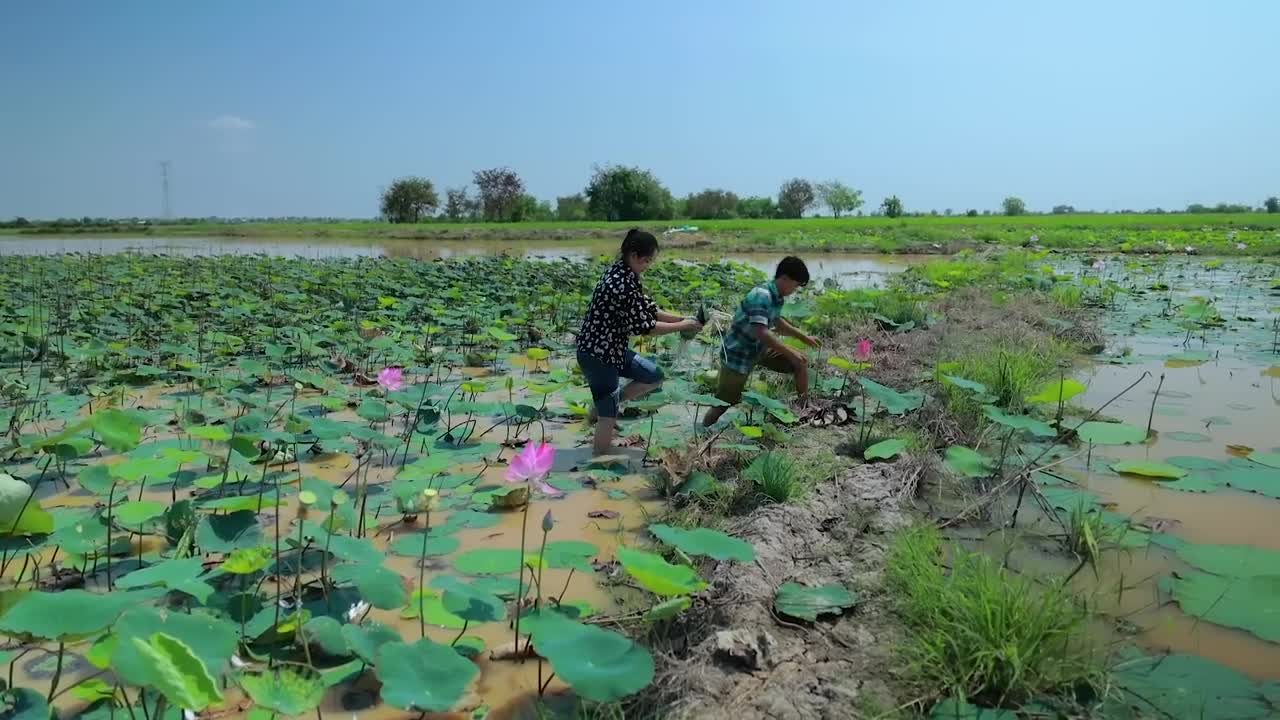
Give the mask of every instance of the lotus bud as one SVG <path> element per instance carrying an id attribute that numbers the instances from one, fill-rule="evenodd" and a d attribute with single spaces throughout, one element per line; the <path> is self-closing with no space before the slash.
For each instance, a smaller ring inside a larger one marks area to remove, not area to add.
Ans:
<path id="1" fill-rule="evenodd" d="M 554 523 L 553 516 L 551 510 L 548 510 L 545 514 L 542 520 L 542 529 L 544 533 L 548 533 L 553 529 Z"/>

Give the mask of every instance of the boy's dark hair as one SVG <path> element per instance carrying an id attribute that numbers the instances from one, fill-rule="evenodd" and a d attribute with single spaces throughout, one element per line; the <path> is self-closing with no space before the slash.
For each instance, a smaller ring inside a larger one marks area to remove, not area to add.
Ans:
<path id="1" fill-rule="evenodd" d="M 620 249 L 621 254 L 624 258 L 633 252 L 640 257 L 645 258 L 653 256 L 658 251 L 658 241 L 651 233 L 633 227 L 625 236 Z"/>
<path id="2" fill-rule="evenodd" d="M 779 262 L 775 274 L 775 279 L 785 276 L 791 279 L 802 286 L 807 286 L 810 281 L 810 275 L 806 265 L 801 259 L 795 256 L 787 256 Z"/>

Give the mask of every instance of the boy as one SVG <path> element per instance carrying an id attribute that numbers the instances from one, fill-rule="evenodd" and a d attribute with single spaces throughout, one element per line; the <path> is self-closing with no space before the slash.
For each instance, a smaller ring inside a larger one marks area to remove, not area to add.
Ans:
<path id="1" fill-rule="evenodd" d="M 811 347 L 818 347 L 819 342 L 780 317 L 785 298 L 808 284 L 810 277 L 806 265 L 799 257 L 788 256 L 778 264 L 773 281 L 755 288 L 748 293 L 736 311 L 731 329 L 726 333 L 723 343 L 717 398 L 731 405 L 739 402 L 753 366 L 759 364 L 776 372 L 793 374 L 800 403 L 808 403 L 808 360 L 805 355 L 785 345 L 770 328 L 776 329 L 778 334 L 794 337 Z M 714 424 L 728 407 L 709 408 L 702 425 L 709 427 Z"/>

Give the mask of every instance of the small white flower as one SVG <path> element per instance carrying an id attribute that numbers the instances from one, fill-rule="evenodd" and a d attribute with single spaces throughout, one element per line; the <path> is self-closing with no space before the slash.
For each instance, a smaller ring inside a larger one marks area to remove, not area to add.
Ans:
<path id="1" fill-rule="evenodd" d="M 1104 269 L 1105 265 L 1104 261 L 1100 259 L 1093 261 L 1091 268 L 1096 270 L 1100 270 Z"/>
<path id="2" fill-rule="evenodd" d="M 1038 234 L 1034 234 L 1030 236 L 1030 242 L 1035 243 L 1039 242 Z"/>
<path id="3" fill-rule="evenodd" d="M 1193 246 L 1185 246 L 1184 251 L 1189 254 L 1193 254 L 1197 251 L 1196 250 Z"/>
<path id="4" fill-rule="evenodd" d="M 237 655 L 233 654 L 230 659 L 231 666 L 235 669 L 243 669 L 249 665 L 244 661 Z"/>
<path id="5" fill-rule="evenodd" d="M 183 720 L 196 720 L 197 716 L 195 712 L 187 709 L 183 709 L 182 712 Z"/>
<path id="6" fill-rule="evenodd" d="M 1237 242 L 1235 246 L 1237 250 L 1244 250 L 1248 247 L 1245 243 L 1241 242 Z"/>
<path id="7" fill-rule="evenodd" d="M 361 600 L 351 605 L 347 612 L 347 618 L 349 622 L 356 622 L 363 614 L 369 610 L 370 606 L 368 602 Z"/>

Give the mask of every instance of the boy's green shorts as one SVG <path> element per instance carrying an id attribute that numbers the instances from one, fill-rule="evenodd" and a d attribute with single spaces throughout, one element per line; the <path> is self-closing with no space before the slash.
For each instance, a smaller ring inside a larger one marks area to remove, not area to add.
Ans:
<path id="1" fill-rule="evenodd" d="M 717 398 L 729 404 L 736 404 L 740 401 L 749 377 L 749 373 L 741 373 L 727 368 L 722 365 L 719 370 L 718 388 L 716 394 Z M 791 364 L 786 358 L 772 350 L 766 350 L 758 357 L 753 365 L 762 366 L 772 371 L 787 374 L 793 374 L 794 370 Z"/>

